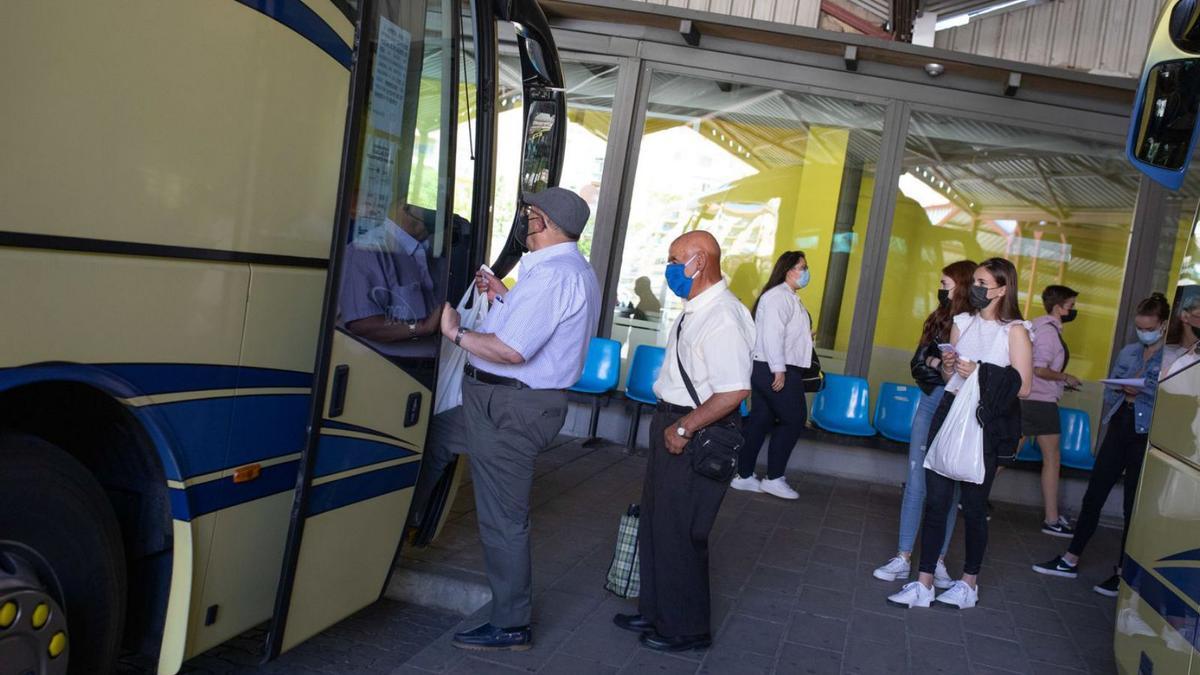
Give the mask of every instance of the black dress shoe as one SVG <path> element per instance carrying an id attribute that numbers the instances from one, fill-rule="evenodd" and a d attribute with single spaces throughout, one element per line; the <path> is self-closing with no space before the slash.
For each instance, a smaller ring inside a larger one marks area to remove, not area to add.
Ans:
<path id="1" fill-rule="evenodd" d="M 676 652 L 706 649 L 711 646 L 711 636 L 707 634 L 689 636 L 669 637 L 663 636 L 655 631 L 642 634 L 640 641 L 643 646 L 657 651 Z"/>
<path id="2" fill-rule="evenodd" d="M 654 624 L 650 621 L 640 614 L 616 614 L 613 619 L 613 623 L 620 628 L 630 631 L 639 633 L 654 630 Z"/>
<path id="3" fill-rule="evenodd" d="M 528 650 L 532 644 L 530 627 L 526 626 L 507 628 L 501 628 L 488 623 L 468 631 L 456 633 L 451 643 L 458 648 L 477 651 L 521 651 Z"/>

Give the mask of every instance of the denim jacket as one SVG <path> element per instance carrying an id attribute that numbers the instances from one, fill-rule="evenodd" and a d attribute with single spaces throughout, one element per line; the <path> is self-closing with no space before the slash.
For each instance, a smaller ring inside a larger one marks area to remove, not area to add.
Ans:
<path id="1" fill-rule="evenodd" d="M 1151 422 L 1163 353 L 1162 349 L 1157 350 L 1148 361 L 1143 362 L 1144 345 L 1137 342 L 1126 345 L 1120 352 L 1110 375 L 1110 379 L 1127 379 L 1145 377 L 1145 386 L 1134 400 L 1135 420 L 1135 431 L 1140 434 L 1148 433 Z M 1123 391 L 1117 388 L 1106 387 L 1104 397 L 1104 410 L 1103 423 L 1107 424 L 1120 408 L 1125 399 Z"/>

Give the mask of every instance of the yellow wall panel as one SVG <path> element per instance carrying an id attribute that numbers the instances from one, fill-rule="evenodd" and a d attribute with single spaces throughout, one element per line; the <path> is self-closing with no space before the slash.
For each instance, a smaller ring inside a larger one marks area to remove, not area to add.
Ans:
<path id="1" fill-rule="evenodd" d="M 61 235 L 315 257 L 327 255 L 333 217 L 349 74 L 345 67 L 288 27 L 237 2 L 145 1 L 120 3 L 10 2 L 0 25 L 0 80 L 6 84 L 0 104 L 0 229 Z"/>

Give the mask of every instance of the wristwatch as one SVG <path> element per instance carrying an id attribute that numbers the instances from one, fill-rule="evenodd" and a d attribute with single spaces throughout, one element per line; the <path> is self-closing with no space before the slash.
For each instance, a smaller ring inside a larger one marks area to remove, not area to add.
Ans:
<path id="1" fill-rule="evenodd" d="M 691 437 L 687 432 L 687 430 L 681 425 L 676 426 L 676 434 L 680 437 L 686 439 L 690 439 Z"/>
<path id="2" fill-rule="evenodd" d="M 463 337 L 470 330 L 464 327 L 460 327 L 454 339 L 454 343 L 459 346 L 461 346 L 461 341 Z"/>

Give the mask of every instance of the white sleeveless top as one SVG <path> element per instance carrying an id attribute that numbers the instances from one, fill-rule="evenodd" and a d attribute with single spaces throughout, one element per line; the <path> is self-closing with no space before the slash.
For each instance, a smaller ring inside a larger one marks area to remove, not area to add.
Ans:
<path id="1" fill-rule="evenodd" d="M 956 346 L 957 355 L 977 363 L 988 363 L 1002 367 L 1011 366 L 1008 332 L 1013 326 L 1021 326 L 1032 334 L 1032 325 L 1029 321 L 1005 322 L 983 319 L 981 315 L 972 315 L 963 312 L 952 319 L 959 332 L 959 340 Z M 958 391 L 966 380 L 955 372 L 945 389 L 953 393 Z"/>

